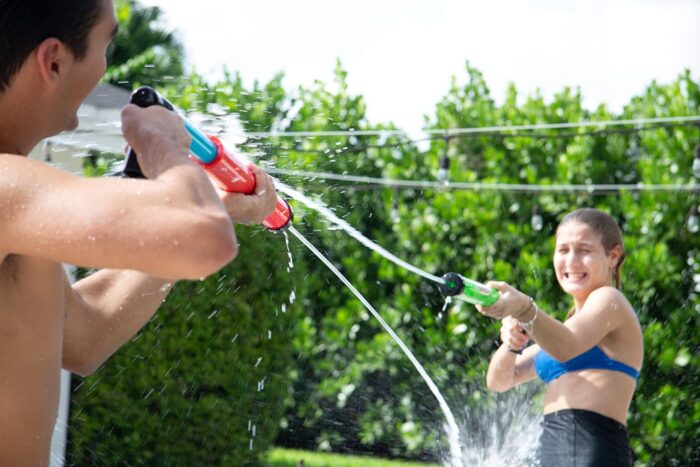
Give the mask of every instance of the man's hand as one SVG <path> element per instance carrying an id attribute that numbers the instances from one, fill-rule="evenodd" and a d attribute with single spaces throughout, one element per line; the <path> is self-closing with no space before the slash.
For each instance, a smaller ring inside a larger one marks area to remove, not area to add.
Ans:
<path id="1" fill-rule="evenodd" d="M 154 106 L 147 108 L 142 108 L 132 104 L 128 104 L 122 110 L 122 131 L 126 140 L 138 155 L 139 164 L 147 178 L 154 179 L 162 172 L 177 163 L 188 161 L 189 148 L 191 139 L 185 128 L 184 122 L 179 115 L 160 106 Z"/>
<path id="2" fill-rule="evenodd" d="M 254 193 L 249 195 L 237 193 L 231 193 L 223 191 L 217 188 L 217 191 L 221 200 L 228 212 L 230 217 L 234 223 L 245 224 L 255 224 L 261 222 L 274 212 L 277 200 L 277 195 L 272 178 L 261 169 L 252 164 L 249 167 L 254 174 L 256 181 L 256 188 Z"/>

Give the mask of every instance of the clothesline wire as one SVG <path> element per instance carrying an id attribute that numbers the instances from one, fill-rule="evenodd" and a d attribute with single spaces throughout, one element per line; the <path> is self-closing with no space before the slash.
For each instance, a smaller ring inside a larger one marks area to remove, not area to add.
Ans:
<path id="1" fill-rule="evenodd" d="M 382 178 L 331 173 L 281 169 L 270 167 L 265 169 L 269 174 L 306 178 L 312 180 L 330 180 L 349 183 L 343 188 L 354 189 L 383 189 L 388 188 L 414 190 L 423 190 L 428 189 L 461 191 L 498 191 L 531 193 L 556 192 L 603 194 L 611 194 L 623 192 L 637 193 L 642 192 L 675 192 L 700 193 L 700 185 L 695 183 L 681 184 L 646 184 L 642 183 L 626 184 L 545 184 L 494 183 L 478 182 L 445 182 L 429 180 L 413 180 Z"/>
<path id="2" fill-rule="evenodd" d="M 446 137 L 467 134 L 505 133 L 517 131 L 550 130 L 599 127 L 604 128 L 616 126 L 637 126 L 666 123 L 675 123 L 700 124 L 700 115 L 650 118 L 572 122 L 549 123 L 479 127 L 433 129 L 429 128 L 420 130 L 419 133 L 435 136 L 441 136 Z M 317 131 L 253 132 L 245 133 L 248 138 L 288 138 L 311 137 L 362 136 L 375 136 L 384 137 L 409 135 L 406 131 L 397 129 L 375 130 L 361 130 L 350 129 L 346 130 Z"/>

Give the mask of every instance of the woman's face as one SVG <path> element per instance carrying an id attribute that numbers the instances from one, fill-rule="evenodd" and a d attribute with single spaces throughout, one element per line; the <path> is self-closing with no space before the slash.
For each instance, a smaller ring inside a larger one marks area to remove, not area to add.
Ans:
<path id="1" fill-rule="evenodd" d="M 586 224 L 574 221 L 570 221 L 560 226 L 557 233 L 555 250 L 553 261 L 555 272 L 559 283 L 563 290 L 574 297 L 577 308 L 581 307 L 590 293 L 599 287 L 612 284 L 612 271 L 619 258 L 620 247 L 615 247 L 608 256 L 605 251 L 598 234 Z"/>

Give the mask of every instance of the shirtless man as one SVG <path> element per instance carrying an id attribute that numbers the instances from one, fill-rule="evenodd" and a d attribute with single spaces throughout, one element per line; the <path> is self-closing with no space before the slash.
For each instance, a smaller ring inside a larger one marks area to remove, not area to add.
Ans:
<path id="1" fill-rule="evenodd" d="M 277 197 L 270 177 L 257 169 L 258 189 L 252 196 L 218 193 L 202 170 L 188 159 L 189 137 L 179 116 L 160 107 L 142 109 L 129 104 L 122 111 L 122 129 L 126 140 L 136 151 L 147 180 L 81 178 L 25 157 L 42 139 L 77 126 L 77 109 L 105 72 L 105 52 L 117 28 L 112 0 L 0 0 L 0 466 L 34 466 L 48 465 L 50 442 L 57 413 L 60 368 L 85 376 L 93 372 L 148 321 L 164 299 L 175 279 L 198 279 L 215 272 L 233 259 L 238 251 L 231 221 L 246 223 L 259 222 L 272 212 Z M 101 270 L 71 285 L 62 267 L 62 262 Z"/>

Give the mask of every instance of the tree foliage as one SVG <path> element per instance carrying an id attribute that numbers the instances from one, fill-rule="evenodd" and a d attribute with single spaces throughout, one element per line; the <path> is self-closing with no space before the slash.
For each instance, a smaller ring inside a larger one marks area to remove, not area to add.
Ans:
<path id="1" fill-rule="evenodd" d="M 444 452 L 443 423 L 436 400 L 397 346 L 346 288 L 296 241 L 289 239 L 294 268 L 290 268 L 283 239 L 250 227 L 241 234 L 241 257 L 222 273 L 202 283 L 182 283 L 151 324 L 96 375 L 83 381 L 74 392 L 71 453 L 77 464 L 87 459 L 170 465 L 253 463 L 274 439 L 285 446 L 436 459 Z M 436 275 L 454 271 L 478 280 L 506 280 L 535 298 L 542 309 L 562 319 L 571 304 L 558 286 L 551 267 L 554 228 L 563 215 L 577 207 L 594 206 L 609 212 L 622 223 L 628 252 L 623 290 L 639 314 L 645 337 L 645 361 L 629 420 L 632 444 L 641 465 L 692 464 L 700 434 L 700 404 L 695 394 L 700 381 L 700 315 L 698 237 L 685 228 L 693 196 L 678 191 L 604 194 L 596 193 L 429 189 L 422 190 L 366 189 L 348 183 L 287 176 L 283 181 L 321 199 L 350 224 L 398 256 Z M 435 178 L 440 158 L 449 154 L 451 181 L 536 184 L 686 184 L 693 181 L 690 169 L 699 129 L 688 126 L 611 134 L 590 134 L 586 129 L 538 132 L 527 136 L 502 134 L 438 138 L 423 145 L 395 135 L 250 139 L 240 148 L 258 163 L 288 169 L 419 180 Z M 463 302 L 445 308 L 435 285 L 382 259 L 302 205 L 295 202 L 296 228 L 326 254 L 367 298 L 418 357 L 455 411 L 467 437 L 480 438 L 486 429 L 473 415 L 499 409 L 498 398 L 486 392 L 485 375 L 488 360 L 497 346 L 499 324 L 485 319 Z M 456 78 L 427 120 L 434 129 L 689 115 L 700 114 L 699 84 L 686 71 L 670 84 L 653 83 L 616 115 L 604 106 L 586 110 L 580 90 L 566 88 L 549 100 L 537 93 L 521 97 L 511 85 L 502 104 L 497 104 L 480 72 L 467 64 L 464 76 Z M 193 74 L 163 91 L 183 108 L 205 111 L 213 107 L 238 115 L 246 131 L 285 130 L 294 131 L 392 129 L 393 125 L 370 123 L 363 98 L 349 93 L 345 71 L 338 65 L 334 84 L 317 82 L 287 93 L 280 77 L 247 86 L 239 74 L 229 74 L 213 85 Z M 535 204 L 544 217 L 544 229 L 535 232 L 529 225 Z M 249 420 L 258 427 L 252 448 Z"/>
<path id="2" fill-rule="evenodd" d="M 148 85 L 155 86 L 174 81 L 182 76 L 184 69 L 184 56 L 183 47 L 172 31 L 166 30 L 162 22 L 162 10 L 157 7 L 145 7 L 135 0 L 115 0 L 115 7 L 119 28 L 107 55 L 108 67 L 104 78 L 105 82 L 130 89 L 137 85 Z"/>

